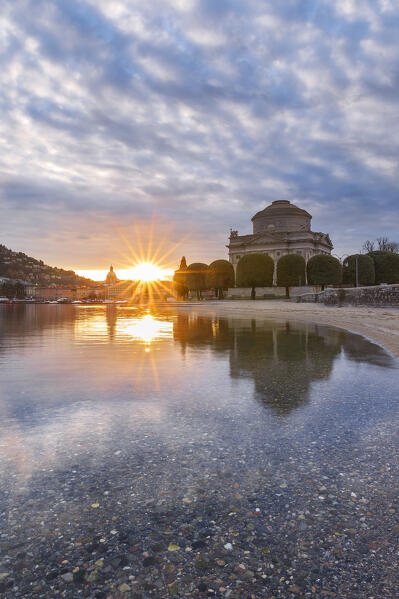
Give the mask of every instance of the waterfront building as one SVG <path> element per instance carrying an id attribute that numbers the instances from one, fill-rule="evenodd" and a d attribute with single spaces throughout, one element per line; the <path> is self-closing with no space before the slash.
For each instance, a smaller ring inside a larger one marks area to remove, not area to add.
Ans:
<path id="1" fill-rule="evenodd" d="M 51 285 L 49 286 L 30 286 L 27 295 L 36 299 L 47 300 L 57 300 L 63 298 L 72 300 L 83 299 L 91 292 L 89 287 L 63 286 Z"/>
<path id="2" fill-rule="evenodd" d="M 239 235 L 237 231 L 231 231 L 228 245 L 229 259 L 235 269 L 240 258 L 247 253 L 264 253 L 270 256 L 276 264 L 281 256 L 288 254 L 298 254 L 304 257 L 306 262 L 313 256 L 317 254 L 331 254 L 333 247 L 330 237 L 327 233 L 311 231 L 311 222 L 312 216 L 305 210 L 286 200 L 277 200 L 263 210 L 254 215 L 252 219 L 253 227 L 253 234 Z"/>

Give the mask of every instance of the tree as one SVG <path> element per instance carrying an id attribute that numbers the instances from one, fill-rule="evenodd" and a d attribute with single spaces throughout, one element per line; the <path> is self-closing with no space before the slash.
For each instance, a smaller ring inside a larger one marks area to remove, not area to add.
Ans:
<path id="1" fill-rule="evenodd" d="M 340 261 L 336 258 L 330 255 L 324 254 L 318 254 L 309 259 L 307 266 L 307 273 L 308 283 L 312 285 L 321 285 L 323 291 L 325 286 L 326 285 L 339 285 L 342 281 L 342 267 Z"/>
<path id="2" fill-rule="evenodd" d="M 173 279 L 173 287 L 176 294 L 178 298 L 185 299 L 187 298 L 189 289 L 186 284 L 187 266 L 186 259 L 184 255 L 181 260 L 179 269 L 175 271 Z"/>
<path id="3" fill-rule="evenodd" d="M 377 284 L 383 283 L 392 284 L 399 283 L 399 254 L 388 251 L 375 251 L 368 254 L 374 260 L 375 274 L 375 283 Z"/>
<path id="4" fill-rule="evenodd" d="M 386 237 L 379 237 L 378 239 L 377 237 L 378 250 L 380 251 L 384 251 L 398 253 L 399 251 L 399 243 L 391 241 Z"/>
<path id="5" fill-rule="evenodd" d="M 243 256 L 239 261 L 237 265 L 236 279 L 238 287 L 251 287 L 251 299 L 255 299 L 256 295 L 256 287 L 271 286 L 273 282 L 274 262 L 268 255 L 259 253 L 251 253 Z"/>
<path id="6" fill-rule="evenodd" d="M 358 279 L 359 285 L 364 286 L 374 285 L 375 281 L 375 272 L 374 261 L 369 255 L 355 254 L 356 255 L 351 255 L 346 258 L 343 263 L 343 283 L 356 285 L 356 258 L 358 262 Z"/>
<path id="7" fill-rule="evenodd" d="M 305 259 L 301 256 L 297 254 L 287 254 L 280 258 L 277 264 L 277 285 L 282 286 L 286 288 L 286 297 L 289 298 L 289 287 L 294 286 L 303 285 L 306 281 L 306 277 L 305 273 L 306 265 Z"/>
<path id="8" fill-rule="evenodd" d="M 381 237 L 377 238 L 376 242 L 374 241 L 366 240 L 363 245 L 363 249 L 366 253 L 370 253 L 376 251 L 384 251 L 396 253 L 399 253 L 399 242 L 390 241 L 385 235 Z M 375 248 L 377 243 L 377 249 Z"/>
<path id="9" fill-rule="evenodd" d="M 363 244 L 362 249 L 367 253 L 371 252 L 375 250 L 375 242 L 370 240 L 366 240 Z"/>
<path id="10" fill-rule="evenodd" d="M 223 299 L 223 290 L 233 287 L 235 283 L 235 276 L 234 269 L 231 263 L 226 260 L 216 260 L 209 265 L 206 277 L 206 282 L 207 288 L 216 290 L 216 294 L 219 299 Z"/>
<path id="11" fill-rule="evenodd" d="M 201 263 L 191 263 L 187 268 L 185 272 L 185 284 L 190 291 L 195 291 L 197 294 L 197 298 L 201 300 L 201 292 L 207 288 L 206 283 L 206 275 L 208 267 L 207 264 Z"/>

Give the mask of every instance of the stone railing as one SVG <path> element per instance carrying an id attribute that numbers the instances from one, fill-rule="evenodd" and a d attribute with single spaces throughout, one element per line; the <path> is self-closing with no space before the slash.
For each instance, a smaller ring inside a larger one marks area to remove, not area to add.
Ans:
<path id="1" fill-rule="evenodd" d="M 264 296 L 268 298 L 273 296 L 280 297 L 285 297 L 286 291 L 285 287 L 278 287 L 256 287 L 256 297 L 260 299 Z M 294 298 L 294 297 L 308 293 L 316 294 L 322 288 L 315 286 L 299 286 L 297 287 L 290 287 L 290 297 Z M 249 298 L 251 295 L 251 288 L 240 288 L 229 288 L 226 294 L 226 298 Z"/>
<path id="2" fill-rule="evenodd" d="M 345 305 L 362 306 L 395 307 L 399 307 L 399 284 L 394 285 L 389 285 L 353 288 L 331 288 L 319 293 L 309 293 L 291 298 L 292 301 L 298 303 L 321 303 L 327 305 L 341 306 Z"/>

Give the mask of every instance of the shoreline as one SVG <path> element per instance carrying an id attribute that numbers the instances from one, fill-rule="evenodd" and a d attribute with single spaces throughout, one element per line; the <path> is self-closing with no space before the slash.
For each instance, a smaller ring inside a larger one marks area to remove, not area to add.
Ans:
<path id="1" fill-rule="evenodd" d="M 355 334 L 359 334 L 380 346 L 393 356 L 399 359 L 399 310 L 395 308 L 346 306 L 338 307 L 320 304 L 294 303 L 278 300 L 225 300 L 218 302 L 189 303 L 189 305 L 175 304 L 177 310 L 191 309 L 211 316 L 242 317 L 251 317 L 275 320 L 287 320 L 330 326 L 343 329 Z"/>

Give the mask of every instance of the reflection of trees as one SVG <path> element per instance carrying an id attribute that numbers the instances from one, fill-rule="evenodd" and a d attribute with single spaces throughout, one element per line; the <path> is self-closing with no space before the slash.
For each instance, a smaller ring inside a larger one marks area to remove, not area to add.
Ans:
<path id="1" fill-rule="evenodd" d="M 311 382 L 330 378 L 334 362 L 344 346 L 348 359 L 374 361 L 375 356 L 380 356 L 378 347 L 360 337 L 351 335 L 336 329 L 310 324 L 284 324 L 273 322 L 265 323 L 254 320 L 231 320 L 220 318 L 208 318 L 192 314 L 179 314 L 174 323 L 174 339 L 180 343 L 183 348 L 210 348 L 215 352 L 229 352 L 231 378 L 249 378 L 254 381 L 256 397 L 278 414 L 284 415 L 308 401 Z M 381 349 L 381 355 L 385 356 L 385 365 L 387 365 L 386 356 Z"/>
<path id="2" fill-rule="evenodd" d="M 213 351 L 218 352 L 225 352 L 229 350 L 234 343 L 234 330 L 228 320 L 224 319 L 205 317 L 190 313 L 192 314 L 178 314 L 173 325 L 173 336 L 174 340 L 179 342 L 184 354 L 188 346 L 198 349 L 212 347 Z"/>
<path id="3" fill-rule="evenodd" d="M 385 366 L 394 362 L 381 347 L 370 342 L 365 338 L 358 335 L 343 335 L 342 341 L 345 354 L 351 361 L 363 361 L 366 354 L 369 362 L 375 365 Z"/>

